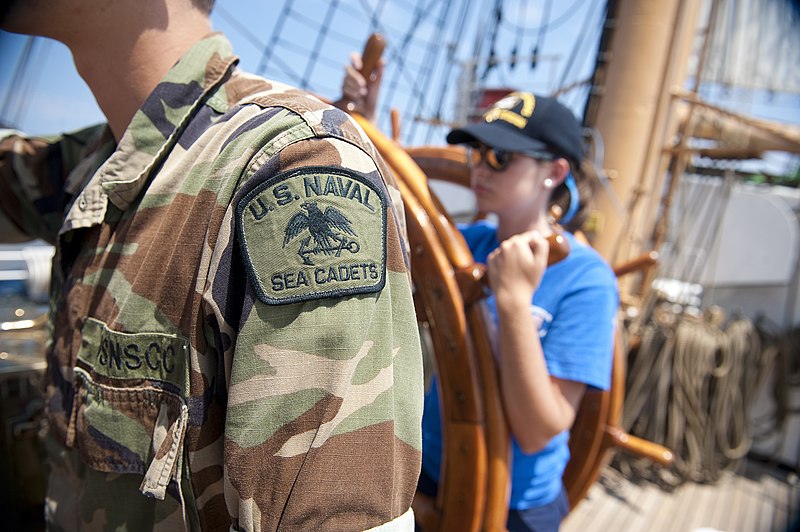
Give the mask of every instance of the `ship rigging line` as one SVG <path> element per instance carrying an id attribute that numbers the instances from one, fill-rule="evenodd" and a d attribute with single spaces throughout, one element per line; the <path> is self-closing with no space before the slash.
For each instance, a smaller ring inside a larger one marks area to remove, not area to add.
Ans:
<path id="1" fill-rule="evenodd" d="M 310 55 L 306 63 L 306 67 L 301 82 L 301 87 L 305 88 L 309 86 L 310 78 L 316 65 L 316 61 L 319 56 L 319 52 L 327 36 L 328 30 L 339 2 L 339 0 L 331 0 L 329 4 L 320 29 L 317 34 L 314 46 L 312 47 Z"/>
<path id="2" fill-rule="evenodd" d="M 722 189 L 721 193 L 709 194 L 714 197 L 709 202 L 715 200 L 714 211 L 712 214 L 706 216 L 707 223 L 704 225 L 705 229 L 703 241 L 698 238 L 698 243 L 701 244 L 701 249 L 717 251 L 713 264 L 709 261 L 707 255 L 705 261 L 698 261 L 693 265 L 687 263 L 684 266 L 685 270 L 679 279 L 699 279 L 704 267 L 716 268 L 720 257 L 718 248 L 713 245 L 718 242 L 722 231 L 722 227 L 733 186 L 733 173 L 729 168 L 724 179 L 720 187 Z M 699 212 L 694 209 L 687 209 L 686 212 Z"/>
<path id="3" fill-rule="evenodd" d="M 453 69 L 456 63 L 455 58 L 455 51 L 456 47 L 454 43 L 458 36 L 462 35 L 466 24 L 467 16 L 470 11 L 472 0 L 468 0 L 462 3 L 462 7 L 456 22 L 451 29 L 452 32 L 447 45 L 448 49 L 447 56 L 445 63 L 445 68 L 441 75 L 443 80 L 441 83 L 434 114 L 435 119 L 441 120 L 445 96 L 451 81 L 454 77 L 453 73 Z M 425 143 L 431 143 L 432 128 L 428 128 Z"/>
<path id="4" fill-rule="evenodd" d="M 574 16 L 578 5 L 587 0 L 576 0 L 557 18 L 551 22 L 547 21 L 544 24 L 537 27 L 528 28 L 507 20 L 504 21 L 504 25 L 508 25 L 512 30 L 517 31 L 521 28 L 526 32 L 540 31 L 540 33 L 549 33 L 559 28 L 568 22 Z"/>
<path id="5" fill-rule="evenodd" d="M 585 17 L 579 36 L 574 45 L 566 66 L 565 67 L 560 81 L 558 87 L 564 87 L 567 81 L 567 77 L 573 66 L 579 50 L 582 46 L 585 38 L 588 33 L 589 25 L 590 22 L 593 18 L 597 9 L 601 4 L 598 2 L 592 4 Z"/>
<path id="6" fill-rule="evenodd" d="M 235 31 L 241 35 L 256 48 L 263 51 L 260 65 L 257 70 L 258 74 L 262 75 L 266 69 L 266 65 L 269 60 L 271 52 L 274 48 L 277 41 L 277 33 L 273 31 L 273 39 L 268 43 L 264 43 L 258 36 L 253 33 L 219 3 L 216 3 L 214 10 L 218 13 L 230 24 Z M 277 57 L 274 61 L 280 69 L 297 82 L 301 79 L 299 74 Z M 284 23 L 283 12 L 276 25 L 276 29 Z M 288 0 L 286 5 L 290 6 Z"/>
<path id="7" fill-rule="evenodd" d="M 490 30 L 489 47 L 489 52 L 485 68 L 480 80 L 485 81 L 491 70 L 497 67 L 495 46 L 497 38 L 499 27 L 503 19 L 503 15 L 502 0 L 495 0 L 493 9 L 494 13 L 493 23 Z"/>
<path id="8" fill-rule="evenodd" d="M 283 4 L 283 8 L 273 29 L 269 42 L 266 46 L 261 46 L 262 51 L 261 59 L 256 70 L 256 74 L 263 75 L 267 69 L 267 65 L 272 57 L 272 52 L 275 48 L 284 25 L 288 19 L 292 11 L 292 4 L 291 0 L 286 0 Z M 292 72 L 292 69 L 285 70 L 284 66 L 280 66 L 287 72 Z M 280 62 L 279 58 L 276 62 Z M 298 75 L 297 79 L 300 79 Z"/>
<path id="9" fill-rule="evenodd" d="M 513 69 L 516 68 L 517 60 L 525 32 L 521 26 L 517 28 L 515 42 L 511 54 L 512 58 L 509 66 Z M 542 36 L 542 32 L 540 31 L 534 48 L 531 54 L 533 58 L 531 68 L 535 68 L 536 55 L 538 54 L 538 46 Z M 520 2 L 518 20 L 526 20 L 527 12 L 527 4 L 524 2 Z M 552 4 L 552 0 L 546 0 L 543 18 L 546 28 L 546 22 L 549 17 L 550 8 Z"/>
<path id="10" fill-rule="evenodd" d="M 411 21 L 408 28 L 396 47 L 390 46 L 392 52 L 390 60 L 396 61 L 398 67 L 396 77 L 393 78 L 386 91 L 386 100 L 391 102 L 397 89 L 398 82 L 398 78 L 402 76 L 408 83 L 412 90 L 412 95 L 416 98 L 421 99 L 425 99 L 425 92 L 421 90 L 416 80 L 409 77 L 406 72 L 406 63 L 405 58 L 407 54 L 407 50 L 415 31 L 421 27 L 421 22 L 427 13 L 432 9 L 432 5 L 438 3 L 442 0 L 434 0 L 428 6 L 424 6 L 424 0 L 421 0 L 416 4 Z M 361 1 L 365 8 L 369 7 L 364 4 L 364 0 Z"/>
<path id="11" fill-rule="evenodd" d="M 442 48 L 442 41 L 444 38 L 444 32 L 440 31 L 436 32 L 434 40 L 428 42 L 422 64 L 423 75 L 422 92 L 425 95 L 429 94 L 431 83 L 433 79 L 435 63 L 437 59 L 437 51 Z M 443 27 L 446 21 L 446 17 L 452 4 L 452 0 L 447 0 L 442 3 L 436 27 Z M 428 98 L 424 97 L 417 99 L 415 109 L 412 114 L 419 117 Z M 413 138 L 418 122 L 413 120 L 409 130 L 409 136 Z"/>

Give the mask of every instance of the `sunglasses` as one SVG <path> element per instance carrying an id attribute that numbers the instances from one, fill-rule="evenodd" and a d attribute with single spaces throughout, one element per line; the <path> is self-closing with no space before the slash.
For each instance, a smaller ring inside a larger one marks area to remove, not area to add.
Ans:
<path id="1" fill-rule="evenodd" d="M 550 161 L 556 157 L 551 154 L 542 152 L 524 151 L 507 151 L 493 148 L 484 144 L 471 144 L 467 146 L 467 163 L 469 168 L 473 168 L 477 167 L 484 162 L 492 169 L 496 171 L 504 171 L 513 158 L 514 154 L 519 153 L 533 158 L 540 161 Z"/>

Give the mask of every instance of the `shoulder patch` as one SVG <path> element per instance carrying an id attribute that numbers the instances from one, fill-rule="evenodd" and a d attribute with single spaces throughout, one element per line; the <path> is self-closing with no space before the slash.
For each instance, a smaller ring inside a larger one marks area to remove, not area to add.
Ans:
<path id="1" fill-rule="evenodd" d="M 237 235 L 249 278 L 260 300 L 267 304 L 276 305 L 340 296 L 381 291 L 385 283 L 387 202 L 382 190 L 357 173 L 350 170 L 325 167 L 307 167 L 280 174 L 258 185 L 238 202 L 236 208 Z"/>

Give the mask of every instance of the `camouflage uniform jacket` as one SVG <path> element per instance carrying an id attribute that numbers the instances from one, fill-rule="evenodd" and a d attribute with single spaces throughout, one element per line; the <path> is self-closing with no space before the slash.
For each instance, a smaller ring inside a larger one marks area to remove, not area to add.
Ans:
<path id="1" fill-rule="evenodd" d="M 51 470 L 45 513 L 52 529 L 361 530 L 396 520 L 407 524 L 420 464 L 422 391 L 420 350 L 409 280 L 401 199 L 387 169 L 360 128 L 348 116 L 304 92 L 240 72 L 227 39 L 218 33 L 199 42 L 174 66 L 144 103 L 116 147 L 106 125 L 50 140 L 8 135 L 1 142 L 0 192 L 6 241 L 17 233 L 55 243 L 46 393 Z"/>

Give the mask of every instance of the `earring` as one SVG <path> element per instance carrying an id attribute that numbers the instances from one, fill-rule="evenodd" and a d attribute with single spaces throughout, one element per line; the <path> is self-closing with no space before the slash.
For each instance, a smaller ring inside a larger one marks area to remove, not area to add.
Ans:
<path id="1" fill-rule="evenodd" d="M 544 181 L 544 186 L 547 188 L 552 188 L 553 182 L 551 178 L 546 178 Z"/>

